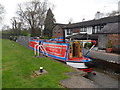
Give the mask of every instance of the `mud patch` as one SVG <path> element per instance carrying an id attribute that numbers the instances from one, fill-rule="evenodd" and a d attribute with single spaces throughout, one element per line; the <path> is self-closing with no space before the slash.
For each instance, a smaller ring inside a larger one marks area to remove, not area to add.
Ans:
<path id="1" fill-rule="evenodd" d="M 48 73 L 46 70 L 43 70 L 43 72 L 40 72 L 40 70 L 36 70 L 38 71 L 33 71 L 33 73 L 29 76 L 32 78 L 34 78 L 41 75 Z"/>

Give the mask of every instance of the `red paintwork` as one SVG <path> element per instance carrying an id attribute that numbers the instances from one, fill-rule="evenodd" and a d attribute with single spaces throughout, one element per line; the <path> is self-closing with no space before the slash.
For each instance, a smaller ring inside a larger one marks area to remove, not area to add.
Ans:
<path id="1" fill-rule="evenodd" d="M 93 68 L 88 68 L 86 69 L 78 69 L 86 72 L 92 72 L 93 70 Z"/>
<path id="2" fill-rule="evenodd" d="M 85 60 L 89 60 L 87 58 L 83 57 L 78 57 L 80 58 L 76 58 L 68 59 L 68 61 L 78 61 Z"/>
<path id="3" fill-rule="evenodd" d="M 63 45 L 51 44 L 43 44 L 45 43 L 42 44 L 45 49 L 46 50 L 48 54 L 54 55 L 60 57 L 65 57 L 66 53 L 66 51 L 67 47 Z"/>
<path id="4" fill-rule="evenodd" d="M 94 43 L 94 45 L 96 45 L 96 41 L 92 40 L 89 41 Z"/>
<path id="5" fill-rule="evenodd" d="M 30 40 L 29 46 L 33 48 L 34 48 L 35 44 L 39 44 L 37 42 L 31 41 Z M 37 47 L 36 48 L 37 50 Z"/>
<path id="6" fill-rule="evenodd" d="M 48 44 L 43 42 L 41 45 L 43 46 L 41 46 L 42 50 L 39 51 L 41 51 L 45 49 L 47 53 L 48 54 L 52 55 L 63 58 L 67 55 L 66 54 L 67 46 L 63 45 L 61 45 L 54 43 L 50 44 L 52 43 L 51 42 L 57 42 L 55 41 L 49 41 L 50 43 L 48 43 Z M 30 41 L 29 46 L 33 48 L 34 48 L 35 44 L 37 44 L 39 43 L 38 42 Z M 38 45 L 36 47 L 37 50 L 38 46 Z M 43 47 L 44 47 L 44 48 L 43 49 Z"/>

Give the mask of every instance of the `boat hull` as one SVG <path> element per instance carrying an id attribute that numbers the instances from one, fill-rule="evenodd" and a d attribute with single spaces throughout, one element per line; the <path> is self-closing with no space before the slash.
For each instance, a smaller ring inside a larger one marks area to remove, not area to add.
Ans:
<path id="1" fill-rule="evenodd" d="M 41 45 L 37 44 L 40 42 L 34 42 L 33 40 L 29 42 L 32 44 L 29 45 L 29 49 L 30 48 L 39 52 L 49 57 L 63 61 L 66 61 L 67 60 L 68 52 L 68 44 L 66 43 L 57 43 L 45 42 L 41 42 Z M 40 47 L 39 49 L 38 51 L 38 47 Z"/>
<path id="2" fill-rule="evenodd" d="M 84 62 L 66 62 L 66 64 L 74 68 L 76 68 L 80 70 L 85 72 L 90 73 L 93 71 L 93 68 L 90 68 L 87 66 L 86 65 Z"/>
<path id="3" fill-rule="evenodd" d="M 82 62 L 78 62 L 80 63 L 76 62 L 66 62 L 66 64 L 72 67 L 80 69 L 89 68 Z"/>
<path id="4" fill-rule="evenodd" d="M 72 46 L 72 44 L 68 43 L 58 42 L 54 41 L 50 41 L 36 40 L 30 40 L 29 47 L 30 48 L 34 50 L 35 55 L 38 55 L 38 57 L 41 52 L 43 54 L 54 59 L 60 60 L 66 62 L 66 64 L 72 67 L 82 70 L 86 72 L 91 72 L 92 68 L 91 70 L 85 63 L 89 62 L 92 60 L 88 58 L 87 58 L 82 55 L 82 49 L 80 53 L 80 49 L 77 49 L 81 47 L 79 47 L 79 43 L 76 44 L 78 44 L 78 48 L 77 46 Z M 72 49 L 71 49 L 72 47 L 77 47 Z M 71 51 L 74 49 L 75 49 L 74 52 Z M 72 55 L 74 54 L 73 53 L 78 53 L 76 54 Z"/>

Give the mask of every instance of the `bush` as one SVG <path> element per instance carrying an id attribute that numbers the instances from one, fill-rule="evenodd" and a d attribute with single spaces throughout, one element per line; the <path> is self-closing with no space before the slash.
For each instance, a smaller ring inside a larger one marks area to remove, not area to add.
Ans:
<path id="1" fill-rule="evenodd" d="M 28 36 L 30 34 L 26 31 L 28 30 L 22 30 L 21 32 L 21 36 Z"/>
<path id="2" fill-rule="evenodd" d="M 90 49 L 92 47 L 92 43 L 85 43 L 84 48 Z"/>
<path id="3" fill-rule="evenodd" d="M 109 40 L 107 46 L 107 48 L 112 48 L 112 44 L 111 40 Z"/>
<path id="4" fill-rule="evenodd" d="M 40 39 L 51 39 L 48 37 L 40 37 Z"/>

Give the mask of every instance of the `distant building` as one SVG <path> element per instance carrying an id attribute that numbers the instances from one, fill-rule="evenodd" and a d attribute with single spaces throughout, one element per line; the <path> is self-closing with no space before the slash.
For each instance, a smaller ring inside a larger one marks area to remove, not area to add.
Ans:
<path id="1" fill-rule="evenodd" d="M 99 12 L 99 10 L 95 15 L 95 19 L 100 19 L 104 17 L 104 14 Z"/>

